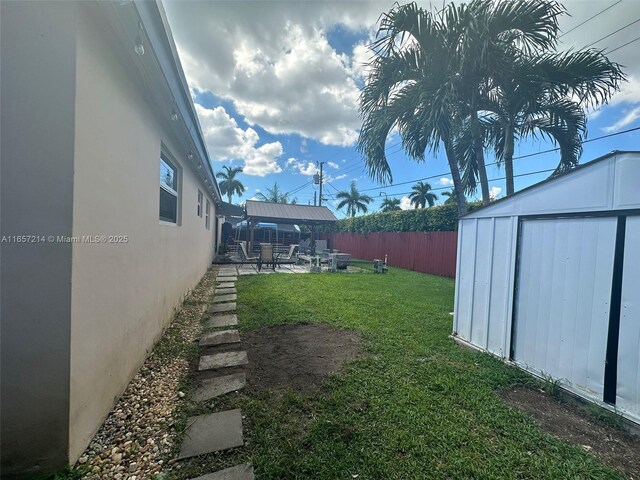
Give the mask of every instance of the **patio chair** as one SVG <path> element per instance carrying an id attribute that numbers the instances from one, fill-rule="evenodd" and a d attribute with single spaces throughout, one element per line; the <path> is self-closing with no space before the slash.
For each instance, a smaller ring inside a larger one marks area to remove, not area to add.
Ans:
<path id="1" fill-rule="evenodd" d="M 259 261 L 259 257 L 249 257 L 247 253 L 246 244 L 246 242 L 240 242 L 239 244 L 240 248 L 239 253 L 240 251 L 241 260 L 244 262 L 255 262 Z"/>
<path id="2" fill-rule="evenodd" d="M 265 264 L 268 266 L 271 265 L 272 270 L 275 271 L 274 248 L 272 244 L 268 243 L 260 243 L 260 255 L 258 261 L 258 271 L 261 271 L 262 265 Z"/>
<path id="3" fill-rule="evenodd" d="M 298 253 L 299 245 L 293 244 L 295 245 L 291 245 L 288 254 L 278 254 L 276 257 L 276 262 L 278 265 L 283 264 L 298 264 Z"/>

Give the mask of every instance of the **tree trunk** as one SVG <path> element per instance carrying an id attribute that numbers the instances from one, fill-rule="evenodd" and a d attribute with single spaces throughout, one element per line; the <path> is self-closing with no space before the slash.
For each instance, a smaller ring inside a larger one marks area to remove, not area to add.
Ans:
<path id="1" fill-rule="evenodd" d="M 481 187 L 483 205 L 488 205 L 490 201 L 490 196 L 484 156 L 483 142 L 481 134 L 479 121 L 477 115 L 477 111 L 473 111 L 470 117 L 470 125 L 475 155 L 477 163 L 479 176 Z"/>
<path id="2" fill-rule="evenodd" d="M 447 157 L 454 185 L 454 189 L 458 208 L 459 216 L 464 216 L 467 212 L 467 204 L 464 192 L 457 159 L 452 145 L 450 140 L 446 140 L 444 144 Z"/>
<path id="3" fill-rule="evenodd" d="M 228 195 L 228 203 L 231 204 L 232 200 L 232 195 L 230 192 Z"/>
<path id="4" fill-rule="evenodd" d="M 504 161 L 505 165 L 506 189 L 506 193 L 508 197 L 514 193 L 514 175 L 513 164 L 514 142 L 514 132 L 512 126 L 508 124 L 505 128 Z"/>

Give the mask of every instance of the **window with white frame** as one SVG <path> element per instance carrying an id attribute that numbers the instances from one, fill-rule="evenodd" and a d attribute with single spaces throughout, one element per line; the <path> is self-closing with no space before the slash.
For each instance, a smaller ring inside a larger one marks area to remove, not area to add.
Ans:
<path id="1" fill-rule="evenodd" d="M 203 193 L 198 188 L 198 196 L 197 211 L 197 215 L 198 217 L 202 217 L 203 196 Z"/>
<path id="2" fill-rule="evenodd" d="M 176 224 L 178 219 L 178 168 L 163 155 L 160 157 L 160 193 L 159 220 Z"/>
<path id="3" fill-rule="evenodd" d="M 210 228 L 210 204 L 209 200 L 206 200 L 205 220 L 206 229 L 209 230 Z"/>

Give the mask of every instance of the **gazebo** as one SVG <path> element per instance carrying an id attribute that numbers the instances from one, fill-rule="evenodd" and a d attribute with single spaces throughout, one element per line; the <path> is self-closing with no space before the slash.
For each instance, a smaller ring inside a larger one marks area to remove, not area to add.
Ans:
<path id="1" fill-rule="evenodd" d="M 293 204 L 286 204 L 248 200 L 246 200 L 245 217 L 248 225 L 249 237 L 249 251 L 253 250 L 254 229 L 257 223 L 265 223 L 305 225 L 315 226 L 318 225 L 329 225 L 334 224 L 338 220 L 333 213 L 325 206 L 316 206 Z"/>

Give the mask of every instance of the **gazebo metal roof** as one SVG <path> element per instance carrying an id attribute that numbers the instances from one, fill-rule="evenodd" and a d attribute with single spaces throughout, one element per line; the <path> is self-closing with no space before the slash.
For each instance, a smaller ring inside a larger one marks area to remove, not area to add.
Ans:
<path id="1" fill-rule="evenodd" d="M 286 204 L 247 200 L 246 203 L 246 218 L 252 222 L 265 222 L 289 224 L 330 224 L 334 223 L 338 220 L 333 213 L 325 206 L 314 206 L 294 204 Z"/>

